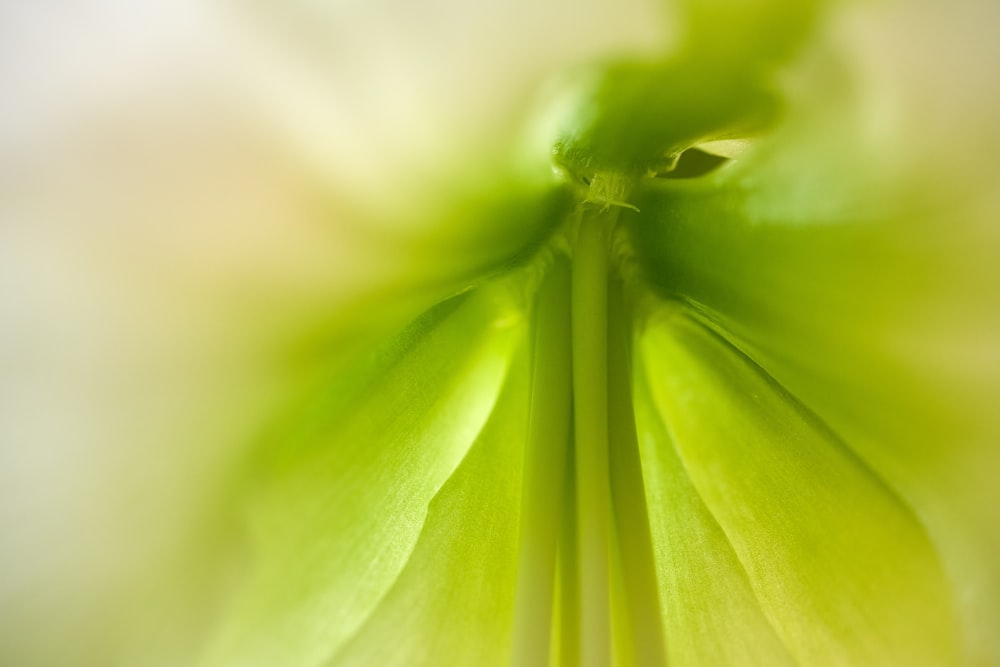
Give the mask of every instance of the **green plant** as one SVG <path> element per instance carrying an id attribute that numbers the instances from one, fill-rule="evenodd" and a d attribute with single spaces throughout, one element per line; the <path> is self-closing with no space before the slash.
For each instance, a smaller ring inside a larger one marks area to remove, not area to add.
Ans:
<path id="1" fill-rule="evenodd" d="M 782 665 L 996 664 L 1000 659 L 1000 549 L 996 528 L 1000 376 L 995 166 L 998 59 L 985 28 L 996 12 L 986 3 L 863 6 L 762 0 L 758 2 L 688 2 L 678 9 L 674 43 L 655 34 L 643 48 L 598 48 L 600 29 L 546 52 L 547 22 L 535 53 L 491 69 L 507 108 L 485 90 L 455 102 L 434 88 L 451 61 L 419 80 L 378 77 L 381 52 L 333 92 L 377 90 L 362 114 L 335 116 L 304 144 L 329 163 L 267 177 L 297 183 L 280 192 L 278 209 L 333 231 L 314 266 L 305 242 L 288 255 L 319 294 L 297 287 L 291 304 L 248 298 L 212 317 L 239 359 L 274 355 L 274 397 L 257 397 L 262 373 L 232 392 L 234 407 L 191 421 L 192 431 L 217 422 L 252 424 L 213 464 L 190 464 L 205 480 L 158 561 L 137 568 L 106 622 L 80 632 L 94 663 L 161 661 L 211 665 Z M 262 88 L 295 133 L 305 128 L 290 66 Z M 352 130 L 368 123 L 382 142 L 353 141 Z M 183 466 L 207 456 L 193 444 L 177 459 Z M 196 300 L 200 284 L 166 291 Z M 233 239 L 249 228 L 239 208 Z"/>

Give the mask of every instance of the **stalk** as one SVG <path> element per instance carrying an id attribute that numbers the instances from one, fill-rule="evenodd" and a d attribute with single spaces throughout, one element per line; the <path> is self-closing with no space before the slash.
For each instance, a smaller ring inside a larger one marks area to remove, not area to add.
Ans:
<path id="1" fill-rule="evenodd" d="M 567 258 L 557 256 L 541 287 L 536 304 L 529 431 L 526 444 L 521 512 L 519 558 L 511 662 L 513 667 L 547 667 L 549 660 L 557 548 L 561 523 L 566 520 L 562 512 L 571 422 L 571 389 L 572 364 L 569 340 L 571 334 L 570 305 L 570 270 Z"/>
<path id="2" fill-rule="evenodd" d="M 621 606 L 622 624 L 626 626 L 623 640 L 631 646 L 630 664 L 640 667 L 660 667 L 666 664 L 657 577 L 635 423 L 635 413 L 632 397 L 632 323 L 622 281 L 618 279 L 612 281 L 609 293 L 609 425 L 611 457 L 610 470 L 617 552 L 620 575 L 616 580 L 624 590 L 616 597 L 625 601 Z"/>
<path id="3" fill-rule="evenodd" d="M 580 593 L 580 667 L 606 667 L 611 664 L 609 575 L 611 504 L 608 459 L 607 328 L 608 236 L 618 210 L 584 205 L 574 249 L 572 283 L 572 354 L 577 500 L 577 529 Z"/>
<path id="4" fill-rule="evenodd" d="M 579 653 L 580 647 L 579 599 L 579 563 L 576 534 L 576 491 L 575 456 L 572 448 L 569 448 L 567 459 L 566 480 L 564 491 L 565 512 L 561 527 L 559 551 L 559 583 L 560 589 L 559 640 L 558 660 L 552 663 L 561 667 L 576 667 L 580 665 Z"/>

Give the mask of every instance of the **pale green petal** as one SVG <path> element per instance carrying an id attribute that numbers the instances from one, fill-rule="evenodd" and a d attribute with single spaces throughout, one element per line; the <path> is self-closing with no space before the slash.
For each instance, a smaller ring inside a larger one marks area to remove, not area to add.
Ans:
<path id="1" fill-rule="evenodd" d="M 309 407 L 278 428 L 243 479 L 235 510 L 245 526 L 246 538 L 233 555 L 232 599 L 219 610 L 220 624 L 200 665 L 291 665 L 298 667 L 320 664 L 357 630 L 390 589 L 411 554 L 423 526 L 428 504 L 450 477 L 486 424 L 509 366 L 519 319 L 504 300 L 502 285 L 447 302 L 427 314 L 361 367 L 344 375 Z"/>
<path id="2" fill-rule="evenodd" d="M 665 428 L 658 407 L 652 402 L 645 369 L 637 371 L 635 407 L 645 489 L 654 549 L 664 630 L 669 664 L 680 667 L 757 665 L 767 667 L 796 664 L 763 613 L 746 573 L 725 534 L 691 482 Z"/>
<path id="3" fill-rule="evenodd" d="M 644 234 L 643 250 L 659 253 L 654 275 L 664 290 L 691 300 L 740 342 L 751 356 L 829 424 L 912 505 L 928 527 L 952 579 L 973 654 L 997 655 L 999 558 L 994 477 L 998 469 L 996 399 L 1000 394 L 996 373 L 997 281 L 985 258 L 996 245 L 987 238 L 971 245 L 963 213 L 952 216 L 812 223 L 806 218 L 789 220 L 777 204 L 773 220 L 745 217 L 737 211 L 753 196 L 738 188 L 703 198 L 692 191 L 673 190 L 660 210 L 653 197 L 637 200 L 644 211 L 662 210 L 660 232 Z M 820 189 L 812 201 L 826 202 Z"/>
<path id="4" fill-rule="evenodd" d="M 762 610 L 794 658 L 804 665 L 960 665 L 952 596 L 933 548 L 914 512 L 845 446 L 840 439 L 747 357 L 702 324 L 684 307 L 678 306 L 655 317 L 642 337 L 641 350 L 653 399 L 694 487 L 726 536 L 745 571 Z"/>
<path id="5" fill-rule="evenodd" d="M 508 664 L 517 573 L 517 558 L 522 459 L 527 424 L 529 387 L 525 348 L 517 350 L 492 415 L 459 467 L 431 502 L 420 539 L 399 578 L 365 623 L 328 664 L 338 666 L 435 666 L 441 664 L 499 666 Z"/>
<path id="6" fill-rule="evenodd" d="M 701 179 L 655 183 L 633 200 L 646 216 L 633 216 L 635 241 L 647 276 L 663 291 L 693 303 L 794 395 L 827 423 L 912 506 L 934 541 L 959 604 L 967 650 L 973 659 L 990 665 L 1000 659 L 1000 520 L 995 483 L 1000 464 L 1000 425 L 995 407 L 1000 391 L 1000 274 L 997 270 L 997 169 L 989 156 L 1000 137 L 994 121 L 1000 101 L 991 82 L 1000 66 L 1000 51 L 982 26 L 996 10 L 982 2 L 846 8 L 838 12 L 803 58 L 785 75 L 786 118 L 771 136 L 760 137 L 732 163 Z"/>

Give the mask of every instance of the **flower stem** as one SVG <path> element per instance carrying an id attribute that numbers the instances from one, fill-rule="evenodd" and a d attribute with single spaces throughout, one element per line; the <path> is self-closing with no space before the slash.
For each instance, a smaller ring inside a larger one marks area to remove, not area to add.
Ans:
<path id="1" fill-rule="evenodd" d="M 565 667 L 658 666 L 665 660 L 655 572 L 636 437 L 631 392 L 631 325 L 622 278 L 610 275 L 611 238 L 620 209 L 583 202 L 574 219 L 572 261 L 559 254 L 547 271 L 535 301 L 531 402 L 522 496 L 518 578 L 515 603 L 511 666 L 546 667 L 551 662 Z"/>
<path id="2" fill-rule="evenodd" d="M 549 657 L 557 547 L 561 523 L 567 519 L 562 513 L 571 423 L 571 384 L 572 364 L 570 346 L 570 271 L 568 259 L 556 257 L 541 287 L 537 298 L 533 350 L 531 402 L 522 496 L 518 578 L 516 591 L 511 665 L 519 667 L 546 667 Z"/>
<path id="3" fill-rule="evenodd" d="M 580 587 L 580 663 L 582 667 L 605 667 L 611 664 L 609 575 L 610 559 L 611 503 L 608 461 L 608 426 L 607 307 L 609 234 L 618 210 L 585 205 L 582 211 L 573 257 L 572 292 L 572 357 L 577 494 L 577 529 Z"/>
<path id="4" fill-rule="evenodd" d="M 579 608 L 579 571 L 576 532 L 576 510 L 575 456 L 571 447 L 567 451 L 566 472 L 564 494 L 565 512 L 561 528 L 559 550 L 559 571 L 558 650 L 554 652 L 553 667 L 578 667 L 580 645 L 579 616 L 576 612 Z"/>
<path id="5" fill-rule="evenodd" d="M 623 281 L 619 278 L 611 281 L 608 300 L 609 410 L 610 472 L 619 573 L 619 598 L 625 600 L 619 615 L 628 629 L 621 641 L 631 648 L 630 663 L 640 667 L 659 667 L 667 663 L 663 635 L 655 563 L 636 429 L 632 390 L 632 319 Z"/>

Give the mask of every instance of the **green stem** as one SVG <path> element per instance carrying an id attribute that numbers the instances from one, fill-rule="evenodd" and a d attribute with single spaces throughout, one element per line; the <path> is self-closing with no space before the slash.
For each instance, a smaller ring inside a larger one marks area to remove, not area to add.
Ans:
<path id="1" fill-rule="evenodd" d="M 607 326 L 608 237 L 616 211 L 586 207 L 581 217 L 574 251 L 572 283 L 572 353 L 577 499 L 577 528 L 580 586 L 580 661 L 581 667 L 605 667 L 611 664 L 609 574 L 611 503 L 608 461 Z"/>
<path id="2" fill-rule="evenodd" d="M 558 660 L 552 663 L 563 667 L 576 667 L 580 665 L 579 653 L 580 647 L 579 599 L 579 563 L 576 534 L 576 490 L 575 455 L 570 447 L 567 458 L 564 494 L 565 512 L 561 527 L 559 551 L 560 616 Z"/>
<path id="3" fill-rule="evenodd" d="M 546 667 L 549 658 L 557 546 L 564 503 L 564 487 L 571 422 L 571 384 L 572 362 L 568 341 L 570 337 L 570 272 L 568 259 L 557 257 L 540 289 L 536 305 L 529 432 L 526 446 L 522 497 L 518 577 L 516 594 L 511 665 L 518 667 Z"/>
<path id="4" fill-rule="evenodd" d="M 632 660 L 637 667 L 659 667 L 666 663 L 655 563 L 639 453 L 632 396 L 632 322 L 622 283 L 620 279 L 612 281 L 609 293 L 609 422 L 610 446 L 613 453 L 610 464 L 611 481 L 620 575 L 624 601 L 622 612 L 628 632 L 625 640 L 631 644 Z"/>

